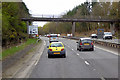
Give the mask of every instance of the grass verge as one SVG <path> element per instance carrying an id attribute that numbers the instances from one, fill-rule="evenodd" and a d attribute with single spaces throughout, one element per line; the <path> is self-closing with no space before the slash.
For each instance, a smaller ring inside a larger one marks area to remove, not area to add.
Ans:
<path id="1" fill-rule="evenodd" d="M 10 48 L 3 50 L 2 53 L 0 53 L 1 54 L 2 54 L 0 57 L 0 59 L 4 59 L 10 56 L 23 49 L 27 46 L 31 44 L 35 44 L 37 40 L 38 39 L 28 39 L 27 41 L 18 46 L 13 46 Z"/>
<path id="2" fill-rule="evenodd" d="M 38 46 L 37 45 L 41 44 L 42 40 L 40 40 L 35 47 L 34 47 L 26 53 L 27 55 L 32 52 L 36 50 Z"/>

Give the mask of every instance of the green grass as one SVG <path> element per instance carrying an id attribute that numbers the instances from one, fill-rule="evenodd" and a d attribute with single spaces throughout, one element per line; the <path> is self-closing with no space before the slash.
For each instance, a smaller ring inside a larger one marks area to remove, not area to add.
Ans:
<path id="1" fill-rule="evenodd" d="M 9 56 L 10 56 L 23 49 L 27 46 L 31 44 L 35 44 L 37 40 L 38 39 L 28 39 L 27 41 L 22 44 L 18 46 L 14 46 L 10 48 L 6 49 L 2 51 L 2 57 L 0 52 L 0 59 L 4 59 L 8 57 Z"/>

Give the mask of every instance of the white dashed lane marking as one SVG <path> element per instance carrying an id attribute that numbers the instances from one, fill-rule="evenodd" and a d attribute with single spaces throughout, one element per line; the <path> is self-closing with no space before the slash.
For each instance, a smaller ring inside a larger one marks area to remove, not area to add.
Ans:
<path id="1" fill-rule="evenodd" d="M 79 56 L 78 52 L 77 55 Z"/>
<path id="2" fill-rule="evenodd" d="M 85 63 L 85 64 L 90 65 L 86 60 Z"/>
<path id="3" fill-rule="evenodd" d="M 101 80 L 105 80 L 104 77 L 101 77 Z"/>

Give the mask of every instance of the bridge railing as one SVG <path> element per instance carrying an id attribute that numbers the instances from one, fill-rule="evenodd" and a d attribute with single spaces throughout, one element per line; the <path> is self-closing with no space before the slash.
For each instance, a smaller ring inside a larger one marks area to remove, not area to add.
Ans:
<path id="1" fill-rule="evenodd" d="M 35 17 L 46 18 L 61 18 L 61 16 L 60 15 L 56 15 L 52 14 L 51 15 L 47 15 L 43 14 L 45 15 L 41 14 L 32 14 L 31 17 Z"/>

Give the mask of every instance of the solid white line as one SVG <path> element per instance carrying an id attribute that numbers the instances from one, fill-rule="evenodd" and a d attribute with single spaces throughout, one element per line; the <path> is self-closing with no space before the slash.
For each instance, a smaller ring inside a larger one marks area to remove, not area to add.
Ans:
<path id="1" fill-rule="evenodd" d="M 44 40 L 44 45 L 46 45 L 46 42 Z"/>
<path id="2" fill-rule="evenodd" d="M 37 65 L 42 54 L 44 49 L 43 48 L 41 52 L 39 52 L 40 54 L 39 53 L 39 58 L 35 61 L 35 65 Z M 46 42 L 44 40 L 44 45 L 46 45 Z"/>
<path id="3" fill-rule="evenodd" d="M 96 48 L 109 52 L 114 54 L 117 55 L 119 54 L 112 51 L 105 49 L 95 46 L 95 48 Z"/>
<path id="4" fill-rule="evenodd" d="M 85 64 L 90 65 L 86 60 L 85 63 Z"/>
<path id="5" fill-rule="evenodd" d="M 101 79 L 101 80 L 105 80 L 102 76 Z"/>
<path id="6" fill-rule="evenodd" d="M 34 64 L 35 65 L 37 65 L 37 59 Z"/>
<path id="7" fill-rule="evenodd" d="M 72 50 L 74 50 L 73 48 Z"/>

